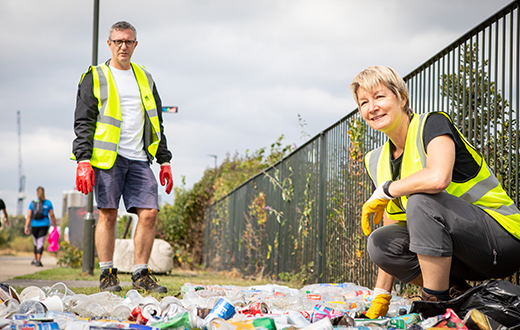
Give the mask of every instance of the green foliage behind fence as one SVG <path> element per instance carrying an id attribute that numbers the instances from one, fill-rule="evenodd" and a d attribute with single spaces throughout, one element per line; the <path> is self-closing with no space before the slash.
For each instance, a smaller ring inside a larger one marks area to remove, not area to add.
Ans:
<path id="1" fill-rule="evenodd" d="M 377 269 L 366 254 L 366 239 L 359 225 L 361 206 L 373 191 L 362 162 L 364 153 L 383 144 L 386 140 L 384 135 L 367 127 L 355 109 L 349 114 L 271 167 L 260 172 L 205 210 L 204 266 L 219 270 L 236 268 L 247 274 L 268 275 L 275 277 L 296 277 L 309 282 L 353 282 L 368 286 L 374 286 Z M 520 33 L 518 1 L 514 2 L 441 51 L 405 77 L 410 93 L 411 106 L 416 113 L 439 111 L 447 112 L 472 144 L 484 154 L 488 163 L 517 205 L 520 201 L 518 178 L 519 154 L 519 85 Z M 512 280 L 518 282 L 518 273 Z"/>

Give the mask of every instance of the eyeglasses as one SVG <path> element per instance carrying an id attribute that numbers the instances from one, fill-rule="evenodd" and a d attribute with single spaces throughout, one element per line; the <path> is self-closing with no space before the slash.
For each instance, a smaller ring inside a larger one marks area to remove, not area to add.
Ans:
<path id="1" fill-rule="evenodd" d="M 135 45 L 137 41 L 135 40 L 116 40 L 108 39 L 118 47 L 120 47 L 124 44 L 126 44 L 127 47 L 131 47 Z"/>

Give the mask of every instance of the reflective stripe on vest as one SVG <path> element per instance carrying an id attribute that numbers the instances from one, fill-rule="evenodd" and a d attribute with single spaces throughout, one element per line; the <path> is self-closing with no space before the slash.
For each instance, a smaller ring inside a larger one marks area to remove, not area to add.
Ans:
<path id="1" fill-rule="evenodd" d="M 520 239 L 520 211 L 502 188 L 498 180 L 489 169 L 481 154 L 474 149 L 458 130 L 457 131 L 466 148 L 480 167 L 479 171 L 476 176 L 464 182 L 451 182 L 446 191 L 451 194 L 479 207 L 488 213 L 513 235 Z M 401 167 L 400 178 L 404 178 L 426 167 L 427 156 L 422 140 L 424 125 L 430 113 L 413 117 L 409 127 Z M 381 183 L 392 179 L 390 160 L 390 143 L 388 142 L 376 153 L 371 151 L 365 158 L 365 163 L 370 175 L 376 186 Z M 403 196 L 388 204 L 387 211 L 390 220 L 406 220 L 405 211 L 409 196 Z M 451 121 L 450 117 L 442 112 L 438 112 L 444 115 Z"/>
<path id="2" fill-rule="evenodd" d="M 120 105 L 119 94 L 112 75 L 108 65 L 104 64 L 99 66 L 91 67 L 93 78 L 93 94 L 98 100 L 98 106 L 99 114 L 97 120 L 95 132 L 93 139 L 93 148 L 91 160 L 91 165 L 103 169 L 108 169 L 112 167 L 117 156 L 118 146 L 122 121 L 122 115 Z M 152 136 L 151 143 L 148 147 L 148 152 L 154 158 L 160 141 L 160 125 L 157 112 L 155 100 L 153 96 L 153 81 L 150 74 L 142 67 L 132 63 L 132 68 L 140 91 L 142 104 L 145 111 L 145 120 L 150 120 L 152 131 Z"/>

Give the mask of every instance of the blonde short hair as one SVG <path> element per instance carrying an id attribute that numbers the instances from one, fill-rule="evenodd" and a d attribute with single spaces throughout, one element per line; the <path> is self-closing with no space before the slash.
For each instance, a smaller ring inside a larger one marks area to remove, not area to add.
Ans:
<path id="1" fill-rule="evenodd" d="M 413 112 L 409 105 L 409 92 L 405 82 L 399 74 L 392 68 L 385 66 L 373 66 L 367 68 L 358 74 L 353 80 L 350 86 L 355 100 L 359 107 L 359 102 L 357 92 L 360 87 L 368 91 L 373 90 L 377 85 L 382 84 L 389 89 L 400 99 L 403 97 L 407 99 L 403 110 L 410 116 Z"/>

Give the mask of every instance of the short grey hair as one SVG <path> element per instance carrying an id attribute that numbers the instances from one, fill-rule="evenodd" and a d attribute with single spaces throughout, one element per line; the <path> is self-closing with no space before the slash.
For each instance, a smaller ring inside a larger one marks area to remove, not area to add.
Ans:
<path id="1" fill-rule="evenodd" d="M 115 23 L 111 26 L 109 33 L 109 38 L 110 40 L 113 31 L 117 30 L 119 31 L 127 29 L 131 29 L 134 33 L 135 38 L 137 39 L 137 32 L 134 26 L 128 22 L 124 21 L 120 21 Z"/>

